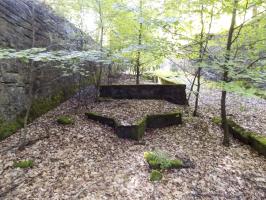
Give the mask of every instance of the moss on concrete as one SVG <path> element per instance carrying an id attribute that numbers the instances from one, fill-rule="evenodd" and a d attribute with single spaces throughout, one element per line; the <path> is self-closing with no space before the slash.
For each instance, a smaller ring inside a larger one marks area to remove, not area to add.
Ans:
<path id="1" fill-rule="evenodd" d="M 115 119 L 108 117 L 103 116 L 99 114 L 91 112 L 84 113 L 88 118 L 115 128 L 115 131 L 118 136 L 122 138 L 127 138 L 137 140 L 141 139 L 143 136 L 147 127 L 150 128 L 159 128 L 182 123 L 182 122 L 181 112 L 169 113 L 154 115 L 150 115 L 146 117 L 145 117 L 138 121 L 133 125 L 129 125 L 125 126 L 118 123 Z"/>
<path id="2" fill-rule="evenodd" d="M 236 123 L 231 119 L 227 119 L 228 124 L 229 128 L 229 132 L 233 135 L 233 137 L 238 139 L 242 142 L 249 145 L 258 152 L 258 153 L 263 155 L 266 156 L 266 136 L 261 135 L 257 133 L 249 131 L 245 129 Z M 217 118 L 217 121 L 220 126 L 221 122 L 221 118 L 217 117 L 216 116 L 215 120 L 215 122 Z"/>
<path id="3" fill-rule="evenodd" d="M 182 116 L 181 112 L 177 111 L 179 112 L 167 113 L 151 115 L 147 116 L 147 127 L 150 128 L 161 128 L 173 125 L 177 125 L 182 123 Z"/>
<path id="4" fill-rule="evenodd" d="M 256 134 L 252 133 L 254 134 L 250 134 L 250 145 L 259 153 L 265 156 L 266 156 L 266 137 L 264 136 L 263 136 Z"/>
<path id="5" fill-rule="evenodd" d="M 141 139 L 143 136 L 145 132 L 146 126 L 146 117 L 142 119 L 143 120 L 138 121 L 137 126 L 137 131 L 135 135 L 135 138 L 137 138 L 137 140 Z"/>

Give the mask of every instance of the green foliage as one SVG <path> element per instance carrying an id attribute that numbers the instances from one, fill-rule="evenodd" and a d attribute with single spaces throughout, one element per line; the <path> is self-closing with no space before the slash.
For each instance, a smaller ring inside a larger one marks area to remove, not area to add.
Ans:
<path id="1" fill-rule="evenodd" d="M 68 92 L 69 92 L 69 94 L 65 94 L 62 90 L 60 93 L 59 91 L 57 95 L 53 95 L 52 97 L 45 98 L 41 98 L 33 100 L 32 105 L 30 109 L 29 117 L 28 121 L 31 122 L 38 117 L 59 105 L 61 103 L 69 96 L 67 95 L 73 94 L 75 90 L 75 88 L 74 87 L 72 91 L 71 87 Z M 8 137 L 14 133 L 19 129 L 23 127 L 24 123 L 24 119 L 25 113 L 27 111 L 25 111 L 19 115 L 16 120 L 15 120 L 8 122 L 1 120 L 0 127 L 0 141 L 3 140 Z"/>
<path id="2" fill-rule="evenodd" d="M 32 102 L 32 105 L 30 110 L 29 121 L 32 121 L 43 114 L 54 108 L 64 101 L 66 99 L 63 93 L 64 92 L 59 92 L 58 94 L 48 98 L 41 98 L 37 99 Z"/>
<path id="3" fill-rule="evenodd" d="M 74 124 L 74 121 L 72 117 L 71 116 L 63 115 L 64 116 L 60 116 L 57 118 L 57 122 L 60 124 L 65 125 Z"/>
<path id="4" fill-rule="evenodd" d="M 221 120 L 222 122 L 221 117 L 213 117 L 212 120 L 213 123 L 217 125 L 221 125 Z"/>
<path id="5" fill-rule="evenodd" d="M 162 178 L 162 173 L 160 171 L 156 170 L 152 170 L 151 174 L 150 175 L 150 181 L 160 181 Z"/>
<path id="6" fill-rule="evenodd" d="M 182 161 L 178 159 L 173 159 L 175 160 L 170 159 L 168 155 L 165 153 L 160 151 L 157 151 L 153 152 L 144 152 L 144 158 L 148 163 L 151 169 L 158 169 L 162 170 L 174 168 L 181 168 L 183 165 Z"/>
<path id="7" fill-rule="evenodd" d="M 11 135 L 17 131 L 18 129 L 23 127 L 23 124 L 22 119 L 19 118 L 13 121 L 8 122 L 4 122 L 0 123 L 0 141 L 3 140 Z"/>
<path id="8" fill-rule="evenodd" d="M 177 159 L 173 160 L 170 161 L 171 165 L 171 168 L 176 168 L 174 169 L 181 168 L 183 166 L 183 162 L 181 160 Z"/>
<path id="9" fill-rule="evenodd" d="M 24 160 L 20 161 L 16 162 L 18 161 L 14 161 L 13 167 L 14 166 L 16 168 L 20 168 L 24 169 L 29 168 L 33 168 L 34 163 L 33 160 Z"/>

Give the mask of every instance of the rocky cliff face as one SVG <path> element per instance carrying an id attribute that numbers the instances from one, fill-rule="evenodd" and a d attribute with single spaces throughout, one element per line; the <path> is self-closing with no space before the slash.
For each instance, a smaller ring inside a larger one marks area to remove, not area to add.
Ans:
<path id="1" fill-rule="evenodd" d="M 49 49 L 65 49 L 78 50 L 85 46 L 90 49 L 97 49 L 97 45 L 90 36 L 81 37 L 82 32 L 69 22 L 62 18 L 57 16 L 49 7 L 36 0 L 0 0 L 0 48 L 27 49 L 32 47 L 34 35 L 35 47 L 46 47 Z M 28 66 L 16 60 L 2 60 L 0 63 L 0 119 L 9 120 L 13 119 L 25 109 L 27 100 L 27 94 L 29 83 Z M 66 78 L 55 81 L 48 85 L 60 72 L 60 70 L 53 68 L 51 63 L 49 63 L 36 73 L 34 87 L 42 87 L 44 88 L 37 93 L 37 97 L 48 97 L 59 91 L 63 88 L 65 90 L 75 84 L 75 80 L 70 78 Z M 82 38 L 86 38 L 86 40 L 82 40 Z M 35 34 L 32 33 L 34 29 Z"/>
<path id="2" fill-rule="evenodd" d="M 41 3 L 37 0 L 0 0 L 0 46 L 18 49 L 26 49 L 32 47 L 32 28 L 34 23 L 35 37 L 35 47 L 42 47 L 57 46 L 61 45 L 65 48 L 69 48 L 76 49 L 80 48 L 82 43 L 81 36 L 82 32 L 78 29 L 72 24 L 64 19 L 55 15 L 53 11 L 47 6 Z M 91 48 L 95 48 L 97 45 L 92 39 L 92 38 L 86 35 L 86 40 L 82 41 L 88 44 Z"/>

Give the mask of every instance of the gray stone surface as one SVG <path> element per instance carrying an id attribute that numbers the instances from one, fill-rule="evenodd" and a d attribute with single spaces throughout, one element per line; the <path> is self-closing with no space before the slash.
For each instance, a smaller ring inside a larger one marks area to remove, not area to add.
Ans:
<path id="1" fill-rule="evenodd" d="M 66 20 L 54 14 L 54 12 L 47 6 L 39 2 L 39 0 L 31 1 L 33 0 L 1 0 L 0 3 L 0 41 L 1 47 L 6 47 L 20 49 L 26 49 L 32 47 L 32 24 L 34 24 L 35 30 L 35 43 L 37 47 L 56 47 L 76 49 L 80 48 L 82 43 L 81 36 L 83 33 L 72 24 Z M 86 44 L 91 48 L 96 48 L 97 44 L 93 40 L 92 38 L 86 35 L 86 40 L 82 41 Z"/>
<path id="2" fill-rule="evenodd" d="M 35 39 L 35 47 L 46 47 L 53 50 L 62 49 L 78 50 L 82 48 L 93 49 L 98 49 L 97 45 L 90 36 L 81 37 L 81 31 L 72 24 L 64 19 L 58 16 L 47 6 L 41 3 L 37 0 L 33 1 L 27 0 L 0 0 L 0 48 L 27 49 L 32 47 L 33 25 L 34 24 L 36 34 Z M 27 104 L 27 96 L 29 83 L 28 66 L 16 60 L 0 60 L 0 118 L 7 120 L 11 120 L 13 119 L 24 110 Z M 52 67 L 56 63 L 46 63 L 40 70 L 36 72 L 34 80 L 34 89 L 40 88 L 36 94 L 36 97 L 47 97 L 63 88 L 65 90 L 74 85 L 77 81 L 76 77 L 65 78 L 53 81 L 61 72 L 61 71 Z M 35 63 L 36 67 L 40 65 L 40 63 Z M 80 38 L 87 38 L 84 41 Z M 34 13 L 34 19 L 32 16 Z"/>

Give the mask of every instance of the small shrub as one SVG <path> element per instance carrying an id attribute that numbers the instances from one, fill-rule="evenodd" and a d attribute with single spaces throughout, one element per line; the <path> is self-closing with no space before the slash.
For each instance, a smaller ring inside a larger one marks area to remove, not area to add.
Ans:
<path id="1" fill-rule="evenodd" d="M 212 120 L 213 123 L 217 125 L 220 125 L 221 123 L 221 117 L 213 117 Z"/>
<path id="2" fill-rule="evenodd" d="M 13 165 L 15 168 L 22 168 L 23 169 L 28 168 L 32 168 L 33 166 L 33 161 L 31 160 L 22 160 L 24 161 L 20 161 L 16 162 L 16 160 Z"/>
<path id="3" fill-rule="evenodd" d="M 150 181 L 160 181 L 162 179 L 162 175 L 160 171 L 156 170 L 152 170 L 151 174 L 150 175 Z"/>
<path id="4" fill-rule="evenodd" d="M 64 125 L 74 124 L 74 120 L 69 116 L 59 116 L 57 120 L 58 123 Z"/>
<path id="5" fill-rule="evenodd" d="M 160 163 L 158 161 L 154 160 L 150 160 L 148 163 L 151 169 L 161 169 Z"/>
<path id="6" fill-rule="evenodd" d="M 162 170 L 166 169 L 179 168 L 183 166 L 183 162 L 181 160 L 177 159 L 171 160 L 168 155 L 163 152 L 144 152 L 144 158 L 148 163 L 151 169 L 160 169 Z"/>

